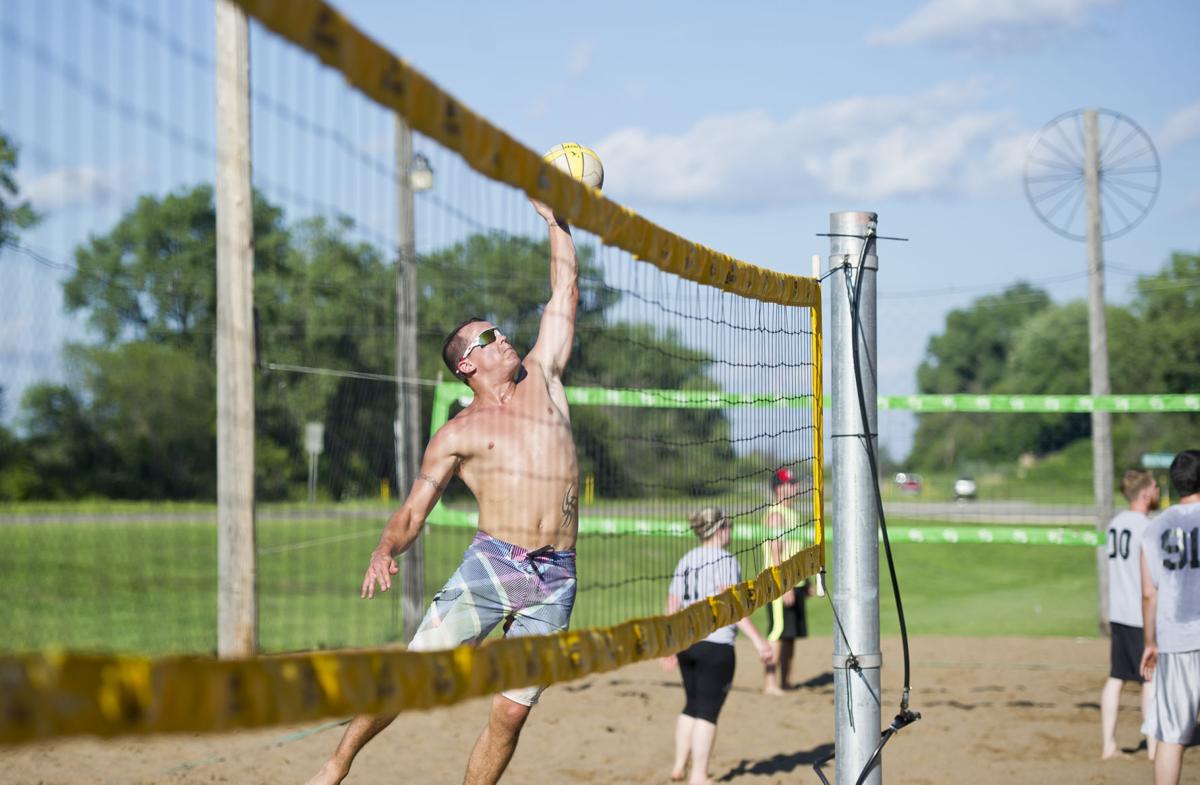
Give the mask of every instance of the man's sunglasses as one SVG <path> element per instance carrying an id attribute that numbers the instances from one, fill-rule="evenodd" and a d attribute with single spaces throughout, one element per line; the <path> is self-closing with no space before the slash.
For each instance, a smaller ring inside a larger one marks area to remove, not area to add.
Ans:
<path id="1" fill-rule="evenodd" d="M 470 345 L 468 345 L 459 359 L 459 361 L 465 360 L 474 349 L 492 344 L 500 337 L 505 335 L 498 327 L 492 327 L 482 331 Z"/>

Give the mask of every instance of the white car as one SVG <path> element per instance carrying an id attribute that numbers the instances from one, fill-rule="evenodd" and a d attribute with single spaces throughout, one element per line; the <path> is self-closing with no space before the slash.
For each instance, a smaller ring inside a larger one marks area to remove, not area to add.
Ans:
<path id="1" fill-rule="evenodd" d="M 977 492 L 977 484 L 971 477 L 962 477 L 955 481 L 953 487 L 954 496 L 956 500 L 972 500 L 976 498 Z"/>

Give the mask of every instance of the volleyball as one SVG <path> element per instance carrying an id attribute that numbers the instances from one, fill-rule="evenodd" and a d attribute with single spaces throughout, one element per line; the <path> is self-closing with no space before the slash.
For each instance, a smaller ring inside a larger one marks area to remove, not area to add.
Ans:
<path id="1" fill-rule="evenodd" d="M 602 162 L 595 152 L 574 142 L 566 142 L 555 146 L 544 154 L 543 159 L 590 187 L 598 189 L 603 187 L 604 175 Z"/>

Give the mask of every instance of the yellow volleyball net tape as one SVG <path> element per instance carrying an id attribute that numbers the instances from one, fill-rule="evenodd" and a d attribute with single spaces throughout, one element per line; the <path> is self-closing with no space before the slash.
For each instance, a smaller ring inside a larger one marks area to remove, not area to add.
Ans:
<path id="1" fill-rule="evenodd" d="M 573 224 L 598 236 L 605 244 L 622 249 L 670 274 L 757 300 L 809 308 L 820 302 L 820 292 L 817 280 L 764 269 L 690 241 L 659 226 L 571 178 L 458 101 L 418 71 L 359 30 L 331 5 L 320 0 L 234 0 L 247 14 L 268 29 L 314 55 L 370 98 L 402 115 L 413 128 L 458 154 L 475 170 L 493 180 L 507 183 L 551 206 Z"/>
<path id="2" fill-rule="evenodd" d="M 401 648 L 337 649 L 229 660 L 203 656 L 143 656 L 51 650 L 0 656 L 0 743 L 13 744 L 80 734 L 100 735 L 219 731 L 366 713 L 421 709 L 526 686 L 567 680 L 674 653 L 754 611 L 820 570 L 824 560 L 821 401 L 820 285 L 813 279 L 766 270 L 684 239 L 573 180 L 437 87 L 433 82 L 362 33 L 327 3 L 316 0 L 234 0 L 255 20 L 342 74 L 349 84 L 377 103 L 405 117 L 412 128 L 457 154 L 475 171 L 547 203 L 580 228 L 666 273 L 746 299 L 811 310 L 811 363 L 803 374 L 811 374 L 811 426 L 803 447 L 811 448 L 812 540 L 791 558 L 724 592 L 669 616 L 654 615 L 550 636 L 494 640 L 441 652 L 407 652 Z"/>
<path id="3" fill-rule="evenodd" d="M 411 653 L 402 650 L 330 651 L 223 661 L 207 658 L 40 653 L 0 658 L 0 743 L 11 744 L 82 734 L 105 736 L 179 732 L 208 732 L 310 721 L 356 713 L 382 713 L 439 706 L 515 688 L 573 679 L 678 652 L 720 627 L 732 624 L 820 570 L 823 546 L 818 544 L 734 587 L 672 615 L 632 620 L 608 627 L 534 637 L 495 639 L 477 647 L 466 645 L 447 651 Z"/>

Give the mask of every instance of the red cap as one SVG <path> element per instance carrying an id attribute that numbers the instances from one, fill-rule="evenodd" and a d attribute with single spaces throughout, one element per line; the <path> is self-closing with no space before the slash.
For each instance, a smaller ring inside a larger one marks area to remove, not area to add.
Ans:
<path id="1" fill-rule="evenodd" d="M 773 473 L 771 480 L 772 488 L 787 483 L 794 483 L 799 481 L 793 471 L 787 467 L 782 467 Z"/>

